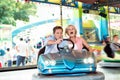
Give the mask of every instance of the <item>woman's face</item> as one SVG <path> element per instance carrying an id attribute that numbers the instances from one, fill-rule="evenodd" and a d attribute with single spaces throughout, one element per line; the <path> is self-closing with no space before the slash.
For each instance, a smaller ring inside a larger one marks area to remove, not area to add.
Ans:
<path id="1" fill-rule="evenodd" d="M 76 36 L 76 31 L 75 27 L 71 26 L 70 25 L 67 29 L 67 33 L 69 37 L 73 37 Z"/>
<path id="2" fill-rule="evenodd" d="M 63 31 L 60 29 L 56 29 L 55 33 L 54 34 L 55 38 L 58 39 L 62 38 L 63 36 Z"/>

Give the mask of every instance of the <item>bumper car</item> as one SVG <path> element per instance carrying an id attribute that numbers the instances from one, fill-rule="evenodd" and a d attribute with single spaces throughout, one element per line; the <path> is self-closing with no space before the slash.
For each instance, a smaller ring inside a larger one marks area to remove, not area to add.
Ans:
<path id="1" fill-rule="evenodd" d="M 102 55 L 102 61 L 98 64 L 102 67 L 120 67 L 120 52 L 113 52 L 111 48 L 110 49 L 110 44 L 107 44 L 104 48 L 104 53 Z"/>
<path id="2" fill-rule="evenodd" d="M 0 56 L 4 56 L 5 55 L 5 51 L 2 49 L 0 49 Z"/>
<path id="3" fill-rule="evenodd" d="M 67 39 L 65 39 L 61 42 L 63 43 L 58 44 L 57 47 L 59 51 L 60 52 L 54 53 L 43 54 L 44 52 L 45 47 L 42 48 L 39 52 L 37 62 L 37 66 L 40 74 L 48 75 L 55 74 L 74 74 L 87 73 L 96 72 L 96 61 L 94 55 L 95 54 L 92 54 L 88 51 L 84 49 L 81 52 L 77 50 L 73 50 L 74 46 L 74 44 L 71 40 Z"/>
<path id="4" fill-rule="evenodd" d="M 4 60 L 5 51 L 2 49 L 0 49 L 0 68 L 2 68 Z"/>

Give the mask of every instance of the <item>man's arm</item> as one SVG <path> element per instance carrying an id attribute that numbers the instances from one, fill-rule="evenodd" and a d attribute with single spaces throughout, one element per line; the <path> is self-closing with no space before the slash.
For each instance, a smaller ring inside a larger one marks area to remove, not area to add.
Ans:
<path id="1" fill-rule="evenodd" d="M 54 40 L 52 37 L 48 37 L 45 41 L 45 45 L 50 45 L 57 44 L 61 43 L 63 39 Z"/>
<path id="2" fill-rule="evenodd" d="M 113 51 L 120 51 L 120 48 L 113 43 L 111 43 L 110 46 Z"/>
<path id="3" fill-rule="evenodd" d="M 17 52 L 19 52 L 18 45 L 16 45 L 15 48 Z"/>

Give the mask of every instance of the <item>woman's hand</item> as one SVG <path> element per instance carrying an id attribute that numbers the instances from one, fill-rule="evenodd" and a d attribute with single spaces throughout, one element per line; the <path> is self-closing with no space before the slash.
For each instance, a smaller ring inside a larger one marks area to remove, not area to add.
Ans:
<path id="1" fill-rule="evenodd" d="M 90 47 L 88 48 L 90 53 L 93 53 L 94 50 Z"/>

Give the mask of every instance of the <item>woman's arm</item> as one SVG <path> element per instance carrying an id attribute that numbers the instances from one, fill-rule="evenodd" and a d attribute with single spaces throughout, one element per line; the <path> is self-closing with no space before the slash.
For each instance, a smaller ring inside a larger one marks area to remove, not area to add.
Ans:
<path id="1" fill-rule="evenodd" d="M 82 38 L 83 45 L 91 52 L 93 52 L 92 48 L 90 47 L 86 41 Z"/>

